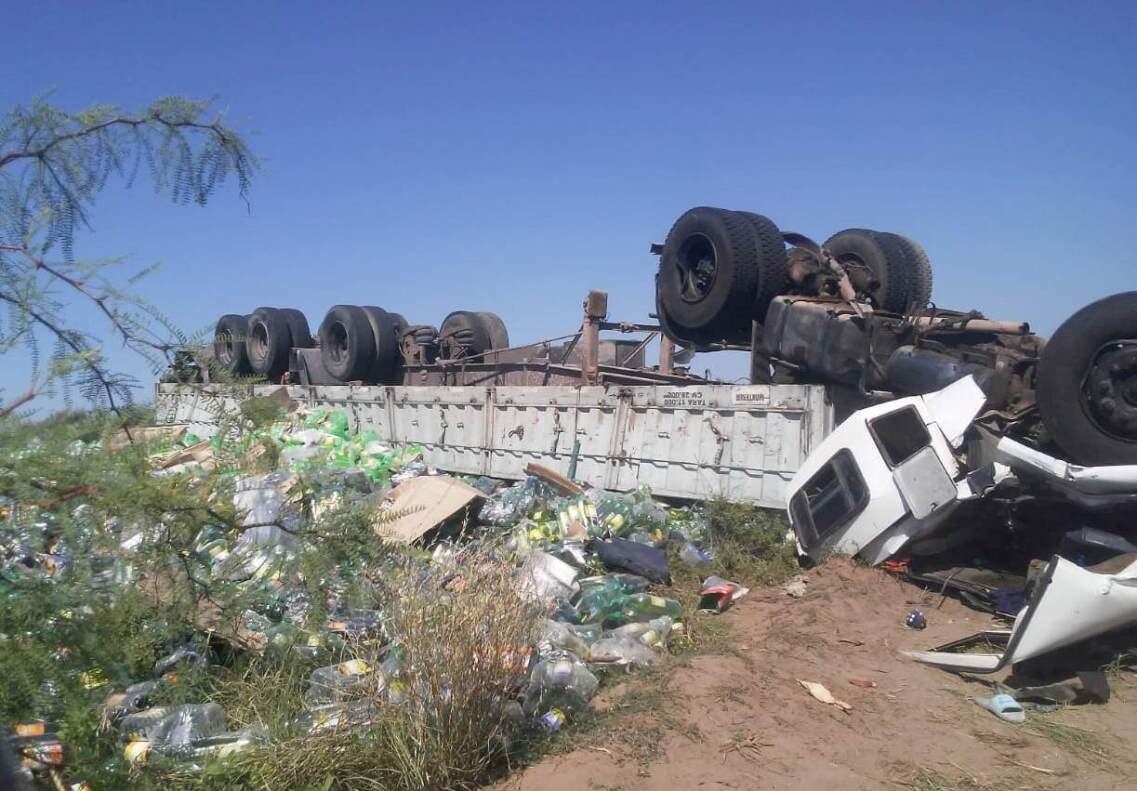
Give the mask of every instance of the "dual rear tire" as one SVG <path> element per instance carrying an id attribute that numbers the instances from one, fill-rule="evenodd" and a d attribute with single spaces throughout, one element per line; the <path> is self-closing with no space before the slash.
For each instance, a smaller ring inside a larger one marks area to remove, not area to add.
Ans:
<path id="1" fill-rule="evenodd" d="M 225 314 L 219 320 L 214 331 L 214 357 L 219 370 L 232 377 L 261 376 L 277 382 L 288 369 L 290 350 L 295 347 L 310 349 L 314 344 L 306 317 L 301 311 L 291 308 L 262 307 L 247 315 Z"/>
<path id="2" fill-rule="evenodd" d="M 658 305 L 662 320 L 680 332 L 688 331 L 700 337 L 739 341 L 749 337 L 751 320 L 762 320 L 773 297 L 784 291 L 787 278 L 785 250 L 780 231 L 772 221 L 760 215 L 708 207 L 697 207 L 682 214 L 669 232 L 661 254 L 657 279 Z"/>
<path id="3" fill-rule="evenodd" d="M 485 355 L 489 352 L 509 347 L 509 337 L 504 323 L 498 315 L 490 312 L 461 310 L 453 312 L 446 316 L 439 328 L 439 341 L 443 357 L 447 359 L 457 359 L 472 358 L 477 362 L 486 362 Z"/>
<path id="4" fill-rule="evenodd" d="M 779 295 L 790 293 L 794 285 L 790 280 L 786 249 L 780 229 L 770 219 L 754 213 L 699 206 L 682 214 L 671 229 L 661 252 L 657 280 L 657 308 L 661 323 L 675 339 L 707 344 L 717 341 L 748 343 L 751 333 L 751 322 L 763 323 L 772 301 Z M 898 313 L 928 304 L 932 294 L 932 270 L 926 254 L 918 244 L 898 234 L 862 229 L 848 229 L 835 234 L 824 244 L 849 274 L 862 297 L 879 309 Z"/>

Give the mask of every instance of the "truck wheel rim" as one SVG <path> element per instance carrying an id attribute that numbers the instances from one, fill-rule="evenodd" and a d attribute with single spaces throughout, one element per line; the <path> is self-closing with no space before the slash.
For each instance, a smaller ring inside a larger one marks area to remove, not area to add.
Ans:
<path id="1" fill-rule="evenodd" d="M 680 287 L 679 292 L 681 299 L 689 303 L 696 303 L 705 299 L 713 287 L 717 273 L 717 260 L 714 246 L 710 239 L 701 234 L 693 234 L 684 241 L 679 250 L 676 260 Z"/>
<path id="2" fill-rule="evenodd" d="M 266 359 L 268 352 L 268 332 L 263 322 L 255 322 L 251 328 L 247 344 L 248 352 L 250 357 L 259 361 Z"/>
<path id="3" fill-rule="evenodd" d="M 1088 372 L 1083 389 L 1083 397 L 1089 416 L 1104 431 L 1118 438 L 1137 443 L 1137 340 L 1108 342 L 1096 356 Z"/>
<path id="4" fill-rule="evenodd" d="M 234 340 L 231 334 L 227 332 L 218 335 L 216 341 L 219 347 L 218 352 L 218 356 L 223 364 L 227 365 L 231 364 L 235 357 Z"/>
<path id="5" fill-rule="evenodd" d="M 335 322 L 329 327 L 328 336 L 328 351 L 332 360 L 337 363 L 342 363 L 347 359 L 348 353 L 348 332 L 346 326 L 341 322 Z"/>

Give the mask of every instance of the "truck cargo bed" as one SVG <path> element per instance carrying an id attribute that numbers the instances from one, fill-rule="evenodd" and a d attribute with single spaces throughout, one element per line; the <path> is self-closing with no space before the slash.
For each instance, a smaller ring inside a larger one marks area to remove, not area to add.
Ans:
<path id="1" fill-rule="evenodd" d="M 481 386 L 370 386 L 188 385 L 161 383 L 156 386 L 157 419 L 161 423 L 186 423 L 200 436 L 210 436 L 243 398 L 273 394 L 284 387 L 291 399 L 304 407 L 343 410 L 356 430 L 370 429 L 389 445 L 421 445 L 428 463 L 450 472 L 514 479 L 524 478 L 524 467 L 533 461 L 566 472 L 576 443 L 580 443 L 576 479 L 593 486 L 625 491 L 645 483 L 658 495 L 699 500 L 721 496 L 774 508 L 786 507 L 786 486 L 807 455 L 834 426 L 834 410 L 822 385 L 578 386 L 485 387 Z"/>

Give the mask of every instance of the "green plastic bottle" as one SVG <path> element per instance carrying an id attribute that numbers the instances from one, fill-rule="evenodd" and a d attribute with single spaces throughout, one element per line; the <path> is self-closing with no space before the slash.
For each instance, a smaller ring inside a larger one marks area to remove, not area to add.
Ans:
<path id="1" fill-rule="evenodd" d="M 577 611 L 580 615 L 580 623 L 594 623 L 602 620 L 611 612 L 619 606 L 626 595 L 625 590 L 618 580 L 609 580 L 601 584 L 592 586 L 582 594 L 576 606 Z"/>
<path id="2" fill-rule="evenodd" d="M 581 623 L 593 623 L 601 620 L 616 607 L 623 596 L 644 591 L 648 585 L 647 579 L 637 575 L 622 573 L 612 573 L 604 575 L 582 579 L 579 583 L 582 591 L 577 604 L 577 609 L 581 616 Z"/>
<path id="3" fill-rule="evenodd" d="M 682 606 L 675 600 L 646 593 L 638 593 L 625 596 L 613 604 L 603 619 L 606 628 L 613 628 L 629 623 L 646 622 L 664 615 L 677 620 L 682 614 Z"/>

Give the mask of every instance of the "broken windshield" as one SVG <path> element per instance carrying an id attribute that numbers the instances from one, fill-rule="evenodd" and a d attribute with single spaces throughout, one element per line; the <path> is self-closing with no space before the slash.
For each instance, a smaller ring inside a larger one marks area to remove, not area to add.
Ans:
<path id="1" fill-rule="evenodd" d="M 841 449 L 791 498 L 790 509 L 792 518 L 803 547 L 813 547 L 833 532 L 846 524 L 864 509 L 868 501 L 868 490 L 851 452 L 847 449 Z"/>

